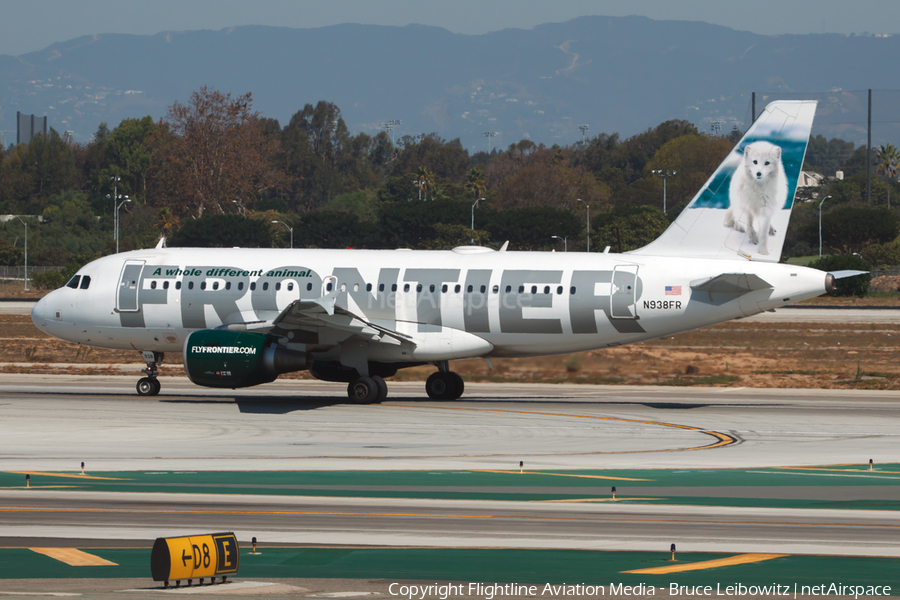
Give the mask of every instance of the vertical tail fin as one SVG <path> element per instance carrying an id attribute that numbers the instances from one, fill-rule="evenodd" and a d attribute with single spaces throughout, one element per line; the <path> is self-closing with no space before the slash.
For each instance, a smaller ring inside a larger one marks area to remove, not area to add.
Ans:
<path id="1" fill-rule="evenodd" d="M 740 258 L 777 263 L 780 257 L 816 108 L 816 101 L 777 101 L 768 106 L 685 209 L 663 234 L 652 243 L 633 252 L 637 254 L 710 258 Z"/>

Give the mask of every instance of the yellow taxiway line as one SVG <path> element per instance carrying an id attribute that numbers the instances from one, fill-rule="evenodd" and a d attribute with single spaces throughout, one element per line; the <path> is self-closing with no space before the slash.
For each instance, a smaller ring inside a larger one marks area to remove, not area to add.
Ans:
<path id="1" fill-rule="evenodd" d="M 662 452 L 671 452 L 712 449 L 732 444 L 738 441 L 733 437 L 724 433 L 705 429 L 698 427 L 657 421 L 574 414 L 502 409 L 490 409 L 463 407 L 429 406 L 416 408 L 428 408 L 438 410 L 452 410 L 532 415 L 610 421 L 645 424 L 698 432 L 714 438 L 718 441 L 702 446 L 679 448 L 667 448 L 656 450 L 621 451 L 599 452 L 579 452 L 558 454 L 558 456 L 567 456 L 605 454 L 628 454 Z M 392 405 L 382 404 L 381 407 L 406 408 L 402 405 Z"/>
<path id="2" fill-rule="evenodd" d="M 118 566 L 117 564 L 95 555 L 90 554 L 74 548 L 47 548 L 40 547 L 36 548 L 29 548 L 34 552 L 45 555 L 49 557 L 72 566 Z"/>
<path id="3" fill-rule="evenodd" d="M 619 477 L 594 475 L 571 474 L 563 473 L 558 473 L 531 471 L 522 471 L 521 474 L 541 475 L 567 477 L 585 478 L 626 481 L 654 481 L 650 479 L 646 479 Z M 513 474 L 520 474 L 520 471 L 512 470 L 496 470 L 474 469 L 473 472 L 490 473 Z"/>
<path id="4" fill-rule="evenodd" d="M 36 476 L 57 477 L 83 479 L 104 480 L 123 481 L 130 481 L 130 479 L 106 477 L 94 476 L 78 474 L 56 473 L 30 471 L 3 471 L 6 473 L 29 475 Z"/>
<path id="5" fill-rule="evenodd" d="M 624 571 L 621 573 L 638 574 L 665 574 L 715 568 L 743 564 L 747 564 L 765 561 L 786 556 L 786 554 L 775 554 L 753 553 L 751 554 L 744 554 L 726 558 L 690 563 Z"/>

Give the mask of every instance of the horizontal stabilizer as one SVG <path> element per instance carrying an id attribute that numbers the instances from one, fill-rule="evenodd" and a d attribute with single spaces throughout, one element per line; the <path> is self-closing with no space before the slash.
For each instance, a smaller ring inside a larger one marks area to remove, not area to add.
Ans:
<path id="1" fill-rule="evenodd" d="M 755 274 L 737 273 L 731 273 L 727 274 L 722 274 L 712 278 L 697 281 L 691 283 L 691 289 L 695 291 L 723 294 L 741 295 L 753 291 L 772 288 L 773 286 Z"/>

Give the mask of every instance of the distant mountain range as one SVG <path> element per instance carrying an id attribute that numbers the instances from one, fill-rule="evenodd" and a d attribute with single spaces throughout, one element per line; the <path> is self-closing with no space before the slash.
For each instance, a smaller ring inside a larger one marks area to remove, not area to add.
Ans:
<path id="1" fill-rule="evenodd" d="M 57 131 L 72 130 L 77 141 L 87 141 L 103 120 L 113 127 L 123 118 L 150 115 L 158 119 L 174 101 L 184 102 L 203 85 L 236 94 L 252 91 L 255 109 L 285 125 L 303 105 L 325 99 L 338 104 L 351 131 L 377 132 L 385 120 L 401 119 L 394 136 L 435 132 L 445 139 L 459 138 L 471 152 L 486 149 L 489 144 L 502 148 L 525 137 L 546 144 L 571 144 L 581 140 L 578 124 L 589 124 L 589 135 L 618 132 L 625 138 L 669 119 L 686 119 L 708 132 L 718 120 L 721 133 L 749 125 L 751 92 L 758 92 L 757 113 L 769 98 L 815 98 L 822 100 L 814 132 L 862 143 L 865 139 L 865 89 L 877 88 L 875 98 L 876 144 L 900 139 L 900 90 L 900 71 L 895 64 L 900 52 L 900 36 L 786 35 L 769 37 L 700 22 L 656 21 L 642 17 L 585 17 L 562 23 L 545 24 L 529 30 L 509 29 L 481 35 L 455 34 L 441 28 L 421 26 L 393 27 L 349 24 L 309 29 L 245 26 L 216 31 L 166 32 L 151 36 L 108 34 L 81 37 L 17 57 L 0 54 L 0 131 L 7 130 L 2 142 L 15 141 L 15 111 L 47 117 Z"/>

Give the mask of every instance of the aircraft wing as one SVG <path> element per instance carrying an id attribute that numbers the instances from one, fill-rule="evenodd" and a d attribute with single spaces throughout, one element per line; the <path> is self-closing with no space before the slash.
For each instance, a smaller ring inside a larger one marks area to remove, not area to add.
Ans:
<path id="1" fill-rule="evenodd" d="M 373 341 L 379 341 L 385 336 L 399 342 L 411 342 L 412 338 L 404 334 L 371 322 L 347 310 L 335 305 L 333 296 L 327 296 L 314 300 L 297 300 L 293 302 L 272 321 L 272 327 L 277 327 L 288 330 L 294 329 L 316 331 L 324 327 L 343 331 Z"/>

